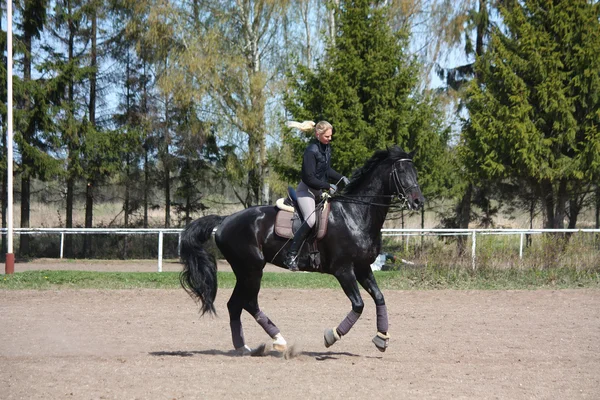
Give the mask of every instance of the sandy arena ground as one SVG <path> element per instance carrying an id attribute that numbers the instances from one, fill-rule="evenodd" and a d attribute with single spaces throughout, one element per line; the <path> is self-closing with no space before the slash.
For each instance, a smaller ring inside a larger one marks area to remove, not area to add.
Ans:
<path id="1" fill-rule="evenodd" d="M 385 291 L 392 337 L 388 351 L 380 353 L 370 341 L 375 333 L 375 307 L 367 296 L 363 316 L 347 336 L 327 350 L 323 344 L 323 329 L 337 325 L 351 308 L 342 290 L 291 290 L 267 289 L 260 292 L 261 307 L 280 328 L 296 354 L 287 359 L 273 352 L 261 357 L 238 357 L 232 352 L 226 306 L 231 290 L 219 290 L 216 304 L 219 317 L 199 317 L 195 303 L 181 290 L 114 290 L 0 291 L 0 399 L 403 399 L 496 398 L 503 399 L 600 399 L 600 290 L 479 291 Z M 255 347 L 269 338 L 246 313 L 243 318 L 247 343 Z M 139 263 L 105 266 L 103 270 L 139 270 Z M 31 264 L 26 268 L 67 269 L 64 264 L 51 268 L 43 261 Z M 25 264 L 16 264 L 17 272 L 26 269 Z M 74 269 L 84 269 L 82 265 L 68 264 Z M 157 263 L 147 262 L 154 269 Z"/>

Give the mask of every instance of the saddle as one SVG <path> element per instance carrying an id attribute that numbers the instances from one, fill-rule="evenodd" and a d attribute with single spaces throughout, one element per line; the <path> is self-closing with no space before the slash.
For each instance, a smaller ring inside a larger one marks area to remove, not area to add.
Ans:
<path id="1" fill-rule="evenodd" d="M 296 193 L 294 188 L 288 187 L 288 198 L 281 198 L 276 201 L 276 207 L 279 209 L 276 215 L 275 222 L 275 232 L 278 236 L 289 239 L 293 238 L 294 234 L 304 222 L 305 219 L 298 206 Z M 327 230 L 327 225 L 330 208 L 328 201 L 322 201 L 316 204 L 315 211 L 316 222 L 311 232 L 306 239 L 309 248 L 311 265 L 316 269 L 320 269 L 320 258 L 317 245 L 317 241 L 322 239 L 325 235 Z"/>
<path id="2" fill-rule="evenodd" d="M 288 198 L 281 198 L 276 201 L 276 205 L 279 210 L 276 215 L 275 224 L 275 233 L 279 236 L 285 238 L 293 238 L 294 234 L 299 228 L 304 221 L 304 217 L 299 210 L 296 194 L 294 188 L 288 187 Z M 316 240 L 322 239 L 326 234 L 329 211 L 329 206 L 328 202 L 321 202 L 316 205 L 315 212 L 316 221 L 309 238 L 314 236 Z"/>

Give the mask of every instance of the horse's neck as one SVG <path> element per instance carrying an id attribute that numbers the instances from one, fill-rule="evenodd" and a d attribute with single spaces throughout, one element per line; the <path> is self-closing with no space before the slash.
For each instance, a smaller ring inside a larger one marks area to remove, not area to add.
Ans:
<path id="1" fill-rule="evenodd" d="M 380 231 L 385 221 L 391 201 L 389 195 L 384 194 L 383 185 L 381 182 L 371 182 L 364 188 L 348 193 L 348 195 L 351 200 L 342 206 L 352 217 L 353 223 L 357 225 L 356 228 L 366 231 Z"/>

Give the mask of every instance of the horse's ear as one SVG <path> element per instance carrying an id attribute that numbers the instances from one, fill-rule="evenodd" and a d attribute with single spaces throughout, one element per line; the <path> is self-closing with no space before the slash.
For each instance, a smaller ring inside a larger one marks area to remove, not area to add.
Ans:
<path id="1" fill-rule="evenodd" d="M 408 154 L 410 159 L 413 159 L 416 152 L 416 148 L 415 150 L 413 150 Z"/>

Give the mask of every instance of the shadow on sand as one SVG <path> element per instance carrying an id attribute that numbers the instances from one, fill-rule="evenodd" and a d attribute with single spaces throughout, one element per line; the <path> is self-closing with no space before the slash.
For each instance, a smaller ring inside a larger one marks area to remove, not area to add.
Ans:
<path id="1" fill-rule="evenodd" d="M 337 352 L 327 351 L 323 352 L 305 351 L 297 351 L 294 346 L 289 346 L 285 352 L 280 352 L 272 349 L 269 345 L 263 344 L 248 354 L 243 355 L 235 350 L 225 351 L 215 349 L 205 350 L 196 350 L 164 351 L 150 352 L 149 355 L 157 357 L 191 357 L 201 355 L 235 357 L 247 356 L 258 357 L 269 357 L 289 359 L 300 357 L 304 357 L 313 358 L 318 361 L 335 360 L 348 357 L 365 358 L 380 358 L 382 357 L 363 356 L 347 352 Z"/>

